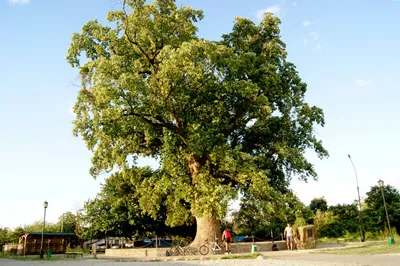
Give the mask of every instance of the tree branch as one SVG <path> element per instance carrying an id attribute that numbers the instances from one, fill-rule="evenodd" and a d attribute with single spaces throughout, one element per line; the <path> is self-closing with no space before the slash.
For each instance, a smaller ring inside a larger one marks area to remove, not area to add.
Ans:
<path id="1" fill-rule="evenodd" d="M 126 4 L 126 0 L 124 0 L 123 5 L 123 10 L 125 14 L 126 20 L 126 25 L 124 29 L 125 36 L 126 36 L 129 42 L 137 47 L 143 55 L 144 55 L 151 65 L 155 64 L 154 63 L 154 60 L 151 58 L 150 57 L 139 44 L 139 43 L 131 38 L 128 32 L 129 24 L 129 17 L 127 13 L 125 8 Z"/>

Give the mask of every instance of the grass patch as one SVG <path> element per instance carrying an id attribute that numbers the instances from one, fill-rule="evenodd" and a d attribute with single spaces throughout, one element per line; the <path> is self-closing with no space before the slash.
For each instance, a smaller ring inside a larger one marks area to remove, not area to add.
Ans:
<path id="1" fill-rule="evenodd" d="M 221 257 L 220 259 L 254 259 L 256 258 L 261 254 L 257 253 L 252 253 L 248 254 L 232 254 Z"/>
<path id="2" fill-rule="evenodd" d="M 318 238 L 317 240 L 317 244 L 329 244 L 336 243 L 338 242 L 337 238 L 329 238 L 325 237 L 323 238 Z"/>
<path id="3" fill-rule="evenodd" d="M 41 260 L 39 256 L 24 256 L 10 255 L 8 256 L 4 256 L 1 258 L 11 259 L 11 260 L 28 261 L 42 261 L 40 260 L 46 261 L 50 261 L 59 260 L 61 259 L 53 258 L 54 257 L 50 258 L 45 257 L 42 259 Z"/>
<path id="4" fill-rule="evenodd" d="M 324 237 L 318 238 L 317 243 L 318 244 L 329 244 L 341 242 L 342 243 L 356 242 L 360 242 L 360 235 L 358 232 L 354 233 L 346 232 L 345 234 L 341 236 L 336 238 L 328 237 Z M 365 239 L 367 242 L 374 241 L 386 241 L 388 237 L 388 233 L 379 231 L 377 232 L 366 232 L 365 235 Z M 394 229 L 392 234 L 395 239 L 399 239 L 400 238 L 396 231 Z"/>
<path id="5" fill-rule="evenodd" d="M 63 254 L 52 255 L 51 258 L 47 258 L 46 254 L 45 253 L 43 259 L 41 259 L 39 255 L 30 255 L 26 256 L 20 255 L 2 255 L 0 258 L 11 259 L 9 260 L 26 261 L 62 261 L 83 260 L 87 260 L 87 258 L 65 258 Z"/>
<path id="6" fill-rule="evenodd" d="M 388 245 L 386 241 L 381 241 L 383 242 L 368 242 L 361 245 L 357 245 L 355 246 L 349 245 L 344 248 L 323 250 L 319 251 L 319 253 L 331 254 L 354 255 L 358 255 L 371 254 L 369 255 L 378 254 L 383 254 L 400 253 L 400 244 L 397 243 L 392 245 Z"/>

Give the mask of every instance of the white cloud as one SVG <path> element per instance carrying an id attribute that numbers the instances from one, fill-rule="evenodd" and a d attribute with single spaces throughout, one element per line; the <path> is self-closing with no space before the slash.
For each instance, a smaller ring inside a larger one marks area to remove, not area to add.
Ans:
<path id="1" fill-rule="evenodd" d="M 24 5 L 29 3 L 31 1 L 29 0 L 8 0 L 9 4 L 14 5 Z"/>
<path id="2" fill-rule="evenodd" d="M 264 15 L 264 13 L 272 13 L 276 15 L 278 15 L 281 10 L 281 7 L 278 5 L 274 5 L 272 6 L 265 8 L 267 9 L 262 9 L 258 11 L 256 15 L 259 20 L 263 20 L 262 19 Z"/>
<path id="3" fill-rule="evenodd" d="M 318 32 L 310 32 L 310 34 L 309 34 L 312 39 L 314 40 L 318 40 L 320 36 Z"/>
<path id="4" fill-rule="evenodd" d="M 295 8 L 296 7 L 299 5 L 295 2 L 292 2 L 292 4 Z"/>
<path id="5" fill-rule="evenodd" d="M 306 19 L 303 23 L 304 27 L 307 27 L 311 25 L 313 23 L 311 21 L 307 20 Z"/>
<path id="6" fill-rule="evenodd" d="M 355 83 L 359 86 L 362 87 L 368 86 L 372 84 L 372 79 L 368 78 L 369 79 L 364 80 L 366 79 L 356 79 Z"/>
<path id="7" fill-rule="evenodd" d="M 317 51 L 321 51 L 323 48 L 321 44 L 319 43 L 315 46 L 315 50 Z"/>

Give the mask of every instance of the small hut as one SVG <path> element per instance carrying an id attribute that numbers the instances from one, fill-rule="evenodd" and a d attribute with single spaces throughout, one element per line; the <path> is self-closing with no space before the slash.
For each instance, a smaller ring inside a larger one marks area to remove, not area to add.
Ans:
<path id="1" fill-rule="evenodd" d="M 49 249 L 54 254 L 65 253 L 68 246 L 70 246 L 71 239 L 75 237 L 75 233 L 43 233 L 43 249 L 45 253 Z M 40 253 L 42 237 L 42 232 L 29 232 L 20 237 L 19 245 L 22 245 L 22 251 L 19 252 L 23 255 L 32 255 Z"/>
<path id="2" fill-rule="evenodd" d="M 316 229 L 314 225 L 307 225 L 298 228 L 298 237 L 303 246 L 304 249 L 311 249 L 316 248 Z"/>

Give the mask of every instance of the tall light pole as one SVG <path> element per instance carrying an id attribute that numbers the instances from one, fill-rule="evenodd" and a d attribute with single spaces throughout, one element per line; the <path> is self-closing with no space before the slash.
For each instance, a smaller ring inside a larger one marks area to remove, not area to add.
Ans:
<path id="1" fill-rule="evenodd" d="M 365 235 L 363 223 L 362 210 L 360 194 L 359 190 L 358 179 L 357 172 L 354 164 L 350 155 L 349 153 L 348 156 L 351 162 L 354 169 L 355 174 L 356 178 L 357 190 L 358 195 L 359 211 L 359 220 L 360 234 L 361 242 L 364 242 L 365 240 Z"/>
<path id="2" fill-rule="evenodd" d="M 378 182 L 380 189 L 381 189 L 383 201 L 386 214 L 387 221 L 389 232 L 389 244 L 392 244 L 392 233 L 390 225 L 390 222 L 387 209 L 384 193 L 384 181 L 380 179 Z"/>
<path id="3" fill-rule="evenodd" d="M 63 232 L 64 222 L 64 212 L 62 215 L 62 219 L 61 223 L 62 221 L 61 226 L 61 234 Z"/>
<path id="4" fill-rule="evenodd" d="M 41 244 L 40 254 L 40 258 L 43 259 L 43 250 L 44 234 L 45 222 L 46 214 L 46 210 L 48 206 L 48 202 L 46 200 L 43 204 L 44 210 L 44 216 L 42 229 Z"/>

